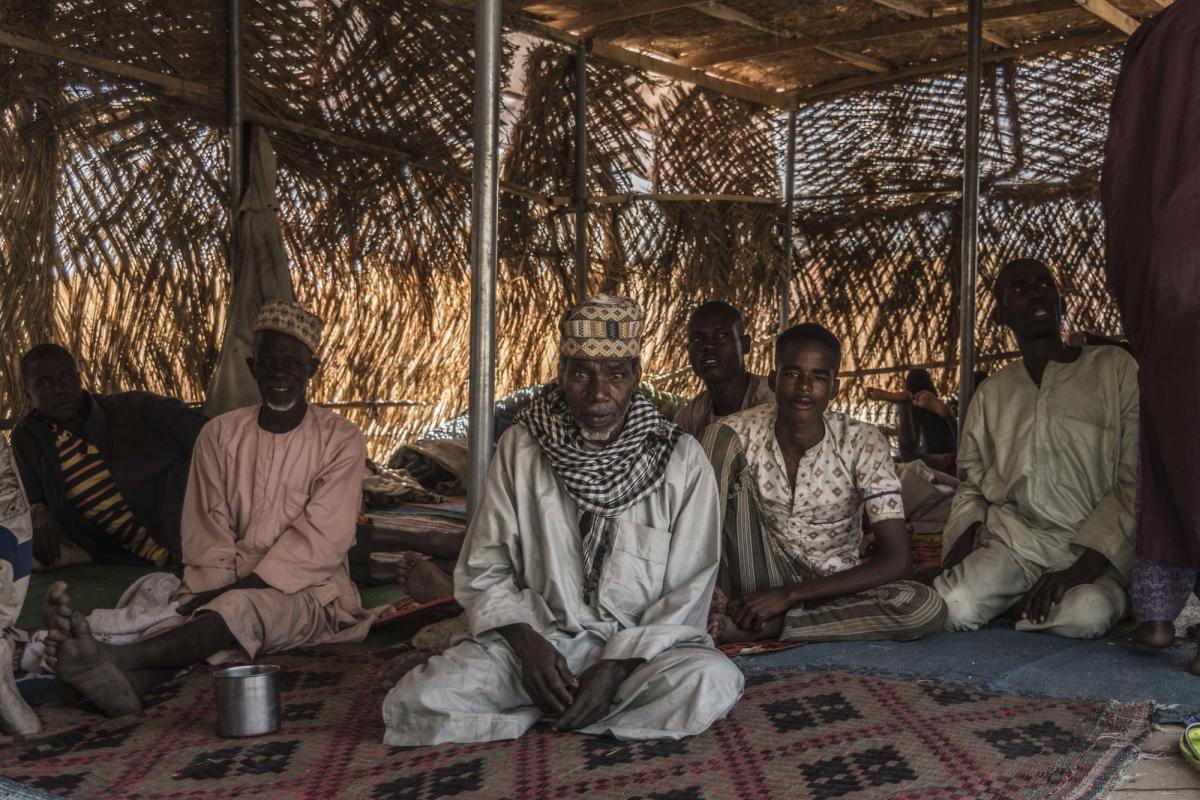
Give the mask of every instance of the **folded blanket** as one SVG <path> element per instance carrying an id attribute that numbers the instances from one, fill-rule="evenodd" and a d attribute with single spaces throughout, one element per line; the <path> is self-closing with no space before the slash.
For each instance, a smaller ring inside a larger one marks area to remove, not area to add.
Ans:
<path id="1" fill-rule="evenodd" d="M 363 492 L 366 505 L 370 508 L 395 506 L 404 503 L 441 503 L 443 498 L 439 495 L 428 490 L 405 469 L 386 468 L 368 460 L 363 481 Z"/>
<path id="2" fill-rule="evenodd" d="M 421 440 L 400 448 L 389 461 L 389 468 L 405 470 L 419 481 L 426 489 L 445 495 L 458 495 L 465 494 L 468 464 L 468 441 L 464 438 Z"/>
<path id="3" fill-rule="evenodd" d="M 133 583 L 122 595 L 114 609 L 97 609 L 88 614 L 88 623 L 94 637 L 101 641 L 113 644 L 123 644 L 138 641 L 147 630 L 166 619 L 179 616 L 176 611 L 178 605 L 172 598 L 181 584 L 180 578 L 168 573 L 152 573 L 143 576 Z"/>

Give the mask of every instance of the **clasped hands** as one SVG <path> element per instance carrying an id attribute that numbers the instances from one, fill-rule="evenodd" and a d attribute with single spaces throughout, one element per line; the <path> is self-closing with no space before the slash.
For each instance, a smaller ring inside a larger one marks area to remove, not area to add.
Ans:
<path id="1" fill-rule="evenodd" d="M 738 599 L 729 601 L 727 609 L 728 615 L 738 628 L 744 631 L 753 631 L 757 632 L 765 630 L 769 622 L 797 605 L 798 599 L 793 595 L 792 587 L 785 587 L 753 592 Z"/>
<path id="2" fill-rule="evenodd" d="M 522 683 L 534 704 L 554 720 L 554 728 L 559 731 L 576 730 L 586 727 L 606 717 L 620 686 L 642 661 L 638 659 L 618 660 L 602 659 L 575 677 L 561 653 L 545 638 L 528 625 L 518 624 L 499 629 L 515 653 L 522 670 Z"/>

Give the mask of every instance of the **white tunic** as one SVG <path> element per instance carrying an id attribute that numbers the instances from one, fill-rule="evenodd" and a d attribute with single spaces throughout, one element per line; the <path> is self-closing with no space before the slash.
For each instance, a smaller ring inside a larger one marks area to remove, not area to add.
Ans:
<path id="1" fill-rule="evenodd" d="M 620 688 L 611 715 L 584 731 L 633 739 L 677 737 L 699 733 L 728 712 L 741 694 L 742 680 L 738 670 L 714 648 L 705 628 L 719 561 L 720 525 L 715 480 L 701 446 L 690 436 L 680 437 L 660 488 L 618 516 L 612 546 L 604 560 L 595 607 L 584 604 L 578 511 L 527 429 L 519 424 L 503 435 L 492 462 L 483 499 L 472 523 L 455 573 L 456 596 L 466 612 L 471 637 L 401 679 L 383 703 L 388 745 L 409 745 L 492 740 L 519 736 L 542 717 L 521 686 L 519 664 L 496 628 L 526 622 L 558 647 L 576 676 L 599 659 L 645 659 Z"/>

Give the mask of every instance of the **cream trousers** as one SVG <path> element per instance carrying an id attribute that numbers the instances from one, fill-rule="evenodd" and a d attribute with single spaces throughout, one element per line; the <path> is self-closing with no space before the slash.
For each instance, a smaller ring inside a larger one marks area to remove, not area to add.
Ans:
<path id="1" fill-rule="evenodd" d="M 953 631 L 968 631 L 978 629 L 1006 611 L 1026 594 L 1045 570 L 1041 566 L 1022 560 L 997 537 L 982 529 L 976 547 L 963 561 L 937 578 L 933 584 L 947 606 L 945 629 Z M 1040 624 L 1025 620 L 1016 621 L 1015 629 L 1022 631 L 1043 631 L 1071 638 L 1096 638 L 1104 635 L 1124 616 L 1128 608 L 1128 595 L 1111 572 L 1107 572 L 1092 583 L 1078 586 L 1066 592 L 1060 603 L 1052 607 L 1046 621 Z"/>

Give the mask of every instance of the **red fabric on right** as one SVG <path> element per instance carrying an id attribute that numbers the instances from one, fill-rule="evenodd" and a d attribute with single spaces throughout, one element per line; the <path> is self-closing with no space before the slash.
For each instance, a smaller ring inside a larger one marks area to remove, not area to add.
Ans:
<path id="1" fill-rule="evenodd" d="M 1200 566 L 1200 0 L 1180 0 L 1144 24 L 1129 41 L 1113 105 L 1103 173 L 1102 198 L 1107 230 L 1107 277 L 1139 365 L 1141 426 L 1137 554 L 1158 560 Z"/>

